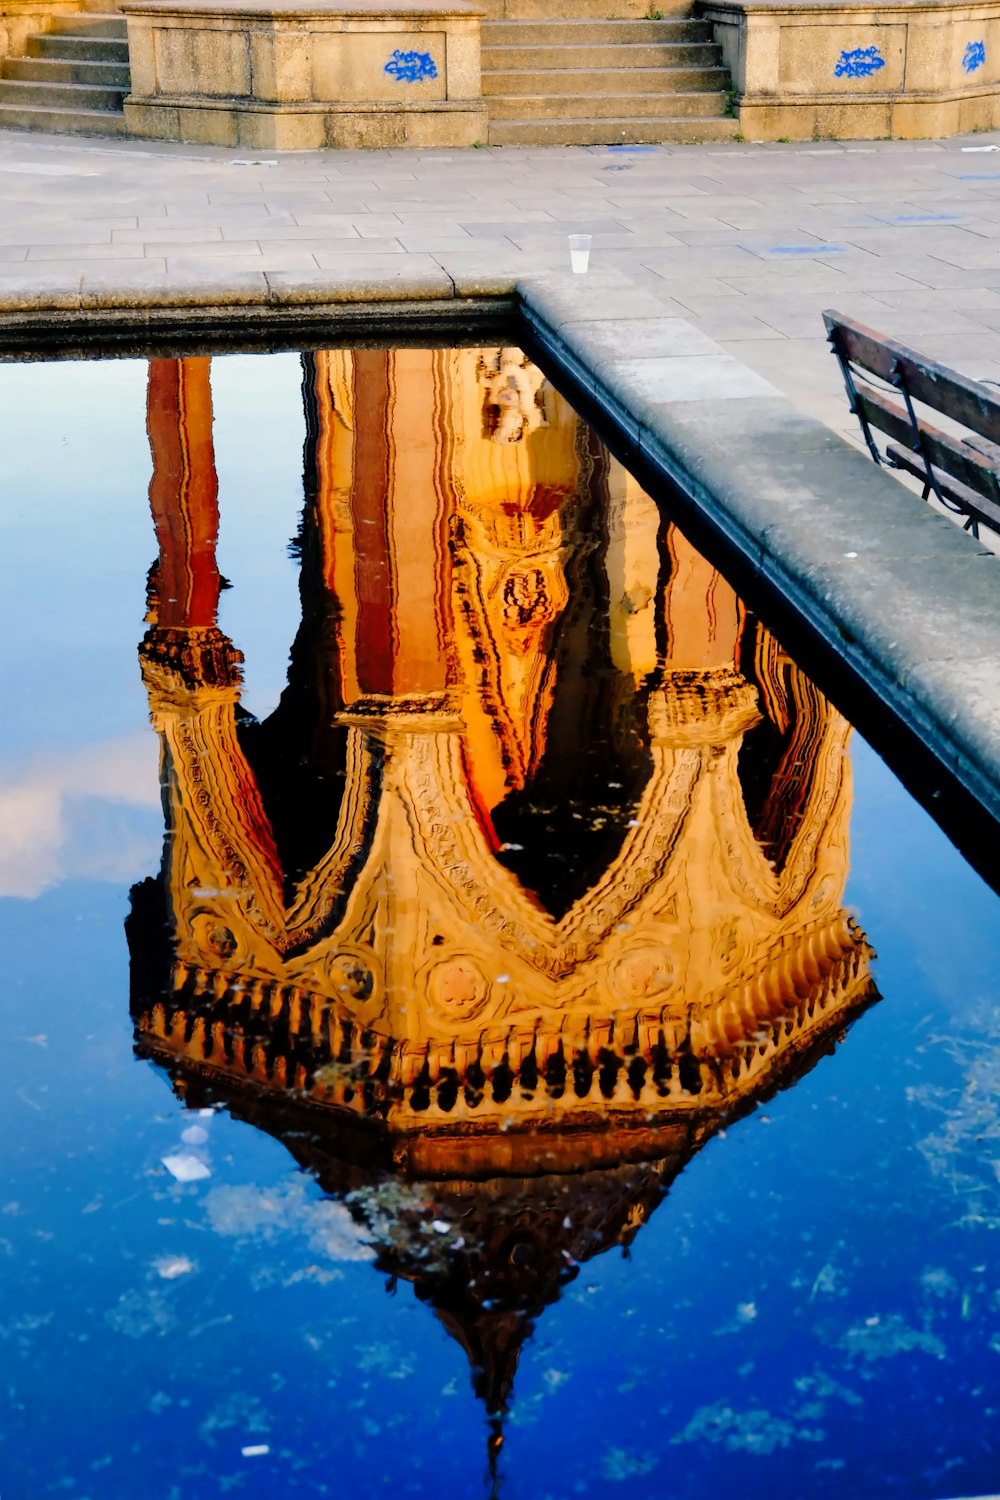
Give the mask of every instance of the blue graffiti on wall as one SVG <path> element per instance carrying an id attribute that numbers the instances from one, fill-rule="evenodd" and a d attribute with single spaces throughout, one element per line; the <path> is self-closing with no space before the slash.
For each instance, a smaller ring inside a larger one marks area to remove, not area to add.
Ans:
<path id="1" fill-rule="evenodd" d="M 396 48 L 383 68 L 385 72 L 395 77 L 397 81 L 412 83 L 430 79 L 436 79 L 438 75 L 437 67 L 431 54 L 417 51 L 403 51 Z"/>
<path id="2" fill-rule="evenodd" d="M 834 71 L 834 77 L 858 78 L 870 76 L 885 66 L 885 60 L 877 46 L 872 46 L 842 51 Z"/>
<path id="3" fill-rule="evenodd" d="M 962 60 L 962 65 L 965 71 L 970 74 L 985 64 L 986 58 L 986 52 L 984 40 L 967 43 Z"/>

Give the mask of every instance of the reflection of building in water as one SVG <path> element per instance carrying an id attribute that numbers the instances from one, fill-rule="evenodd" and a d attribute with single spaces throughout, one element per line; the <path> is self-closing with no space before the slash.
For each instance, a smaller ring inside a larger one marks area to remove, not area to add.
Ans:
<path id="1" fill-rule="evenodd" d="M 306 502 L 300 539 L 303 617 L 282 702 L 262 724 L 241 714 L 239 656 L 218 628 L 217 513 L 207 361 L 154 361 L 150 376 L 151 497 L 160 549 L 141 660 L 162 752 L 168 837 L 162 878 L 137 889 L 130 931 L 137 1038 L 192 1102 L 215 1098 L 274 1134 L 379 1233 L 383 1266 L 414 1281 L 467 1348 L 492 1411 L 503 1406 L 523 1332 L 580 1260 L 630 1238 L 688 1158 L 723 1121 L 808 1069 L 873 995 L 867 942 L 843 910 L 850 790 L 846 724 L 516 349 L 323 353 L 305 358 Z"/>

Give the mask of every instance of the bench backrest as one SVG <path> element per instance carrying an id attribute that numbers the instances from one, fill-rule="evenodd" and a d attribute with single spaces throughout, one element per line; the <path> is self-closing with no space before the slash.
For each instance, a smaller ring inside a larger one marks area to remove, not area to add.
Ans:
<path id="1" fill-rule="evenodd" d="M 830 344 L 839 358 L 853 412 L 858 415 L 866 441 L 878 463 L 883 461 L 871 436 L 870 427 L 886 434 L 900 447 L 888 449 L 888 461 L 925 481 L 925 496 L 931 489 L 947 506 L 1000 530 L 1000 392 L 994 394 L 987 386 L 948 368 L 897 341 L 833 310 L 823 313 Z M 943 415 L 968 432 L 956 435 L 938 428 L 925 414 L 914 409 L 914 401 Z"/>
<path id="2" fill-rule="evenodd" d="M 912 399 L 933 408 L 995 443 L 1000 444 L 1000 392 L 995 397 L 987 387 L 922 355 L 905 345 L 835 311 L 826 311 L 823 315 L 831 343 L 840 357 L 892 384 L 901 377 Z"/>

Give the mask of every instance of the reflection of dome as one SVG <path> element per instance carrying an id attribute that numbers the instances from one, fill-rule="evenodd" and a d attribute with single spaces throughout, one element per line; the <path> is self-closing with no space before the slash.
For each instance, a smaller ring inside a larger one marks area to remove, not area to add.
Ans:
<path id="1" fill-rule="evenodd" d="M 223 1104 L 231 1114 L 278 1138 L 327 1193 L 345 1202 L 375 1254 L 374 1269 L 412 1284 L 418 1298 L 429 1305 L 468 1356 L 475 1390 L 489 1419 L 491 1461 L 496 1459 L 520 1353 L 543 1309 L 557 1301 L 584 1263 L 615 1246 L 628 1247 L 692 1156 L 721 1128 L 806 1072 L 841 1039 L 852 1018 L 877 996 L 869 983 L 833 1026 L 818 1024 L 808 1045 L 788 1052 L 766 1087 L 742 1098 L 731 1112 L 712 1106 L 676 1112 L 666 1108 L 645 1127 L 622 1123 L 612 1108 L 584 1128 L 556 1113 L 549 1130 L 526 1136 L 496 1130 L 473 1137 L 429 1124 L 425 1132 L 400 1139 L 388 1130 L 377 1109 L 365 1117 L 317 1105 L 308 1094 L 279 1085 L 295 1071 L 286 1059 L 275 1059 L 274 1087 L 251 1081 L 222 1057 L 240 1055 L 236 1039 L 223 1027 L 221 1053 L 210 1067 L 200 1066 L 146 1031 L 142 1014 L 137 1019 L 137 1050 L 166 1068 L 179 1095 L 193 1108 Z M 176 1012 L 172 1031 L 198 1035 L 199 1024 Z M 140 896 L 131 919 L 133 941 L 143 904 Z"/>
<path id="2" fill-rule="evenodd" d="M 501 375 L 516 350 L 318 355 L 307 360 L 306 504 L 301 539 L 303 619 L 282 704 L 260 725 L 240 713 L 239 657 L 216 626 L 215 483 L 172 465 L 171 423 L 160 408 L 150 422 L 155 471 L 151 494 L 160 548 L 141 663 L 161 746 L 168 835 L 162 875 L 136 888 L 128 925 L 137 1049 L 163 1066 L 189 1103 L 216 1101 L 278 1138 L 369 1231 L 382 1270 L 410 1281 L 467 1351 L 489 1413 L 503 1411 L 522 1341 L 581 1261 L 633 1236 L 683 1166 L 720 1125 L 802 1075 L 875 997 L 867 941 L 843 909 L 850 789 L 846 726 L 734 596 L 548 390 L 545 420 L 512 458 L 491 447 L 477 416 L 482 369 Z M 209 411 L 206 363 L 158 362 L 149 391 L 181 427 Z M 518 356 L 531 392 L 538 373 Z M 160 579 L 178 591 L 160 604 Z"/>

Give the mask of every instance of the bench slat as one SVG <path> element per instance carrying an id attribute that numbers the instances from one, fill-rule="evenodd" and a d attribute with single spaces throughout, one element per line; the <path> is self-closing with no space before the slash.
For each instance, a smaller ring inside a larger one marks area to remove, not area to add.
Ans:
<path id="1" fill-rule="evenodd" d="M 891 383 L 895 364 L 900 368 L 911 398 L 930 406 L 992 441 L 1000 443 L 1000 396 L 994 398 L 981 384 L 920 355 L 910 348 L 830 309 L 823 314 L 825 324 L 834 341 L 834 347 L 841 356 Z"/>
<path id="2" fill-rule="evenodd" d="M 932 465 L 941 493 L 948 499 L 961 506 L 964 512 L 996 532 L 1000 533 L 1000 506 L 981 496 Z M 896 465 L 921 480 L 926 480 L 926 471 L 918 455 L 891 444 L 886 451 Z"/>
<path id="3" fill-rule="evenodd" d="M 920 431 L 925 451 L 933 467 L 953 476 L 973 493 L 1000 504 L 1000 473 L 975 449 L 926 422 L 921 421 Z M 861 413 L 870 424 L 886 434 L 913 456 L 914 461 L 920 469 L 920 456 L 914 453 L 912 428 L 905 410 L 878 392 L 857 388 L 857 400 Z"/>

